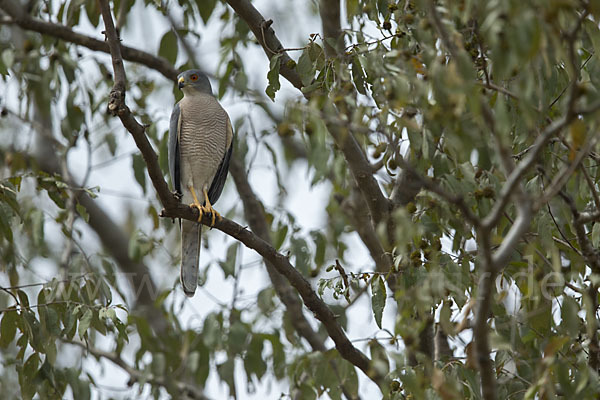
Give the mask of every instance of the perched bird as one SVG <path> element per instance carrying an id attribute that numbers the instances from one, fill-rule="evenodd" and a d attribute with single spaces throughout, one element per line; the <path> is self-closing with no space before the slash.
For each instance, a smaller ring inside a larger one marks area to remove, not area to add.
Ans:
<path id="1" fill-rule="evenodd" d="M 220 216 L 213 206 L 222 193 L 228 171 L 229 163 L 232 152 L 233 133 L 229 116 L 213 95 L 210 83 L 206 75 L 199 70 L 194 69 L 185 71 L 178 75 L 178 86 L 183 92 L 184 96 L 175 106 L 171 114 L 168 149 L 169 170 L 175 191 L 181 196 L 182 201 L 199 210 L 199 223 L 204 213 L 212 215 L 211 227 Z M 198 283 L 199 260 L 201 241 L 201 224 L 186 220 L 180 221 L 182 250 L 181 259 L 181 284 L 186 295 L 190 297 L 194 295 Z"/>

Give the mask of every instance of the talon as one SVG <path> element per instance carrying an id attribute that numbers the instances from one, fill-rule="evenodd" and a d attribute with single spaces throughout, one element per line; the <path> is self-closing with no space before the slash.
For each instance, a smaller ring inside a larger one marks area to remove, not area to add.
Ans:
<path id="1" fill-rule="evenodd" d="M 193 187 L 190 186 L 189 188 L 193 198 L 194 202 L 189 205 L 191 207 L 198 209 L 199 213 L 198 222 L 201 222 L 204 212 L 205 212 L 205 208 L 198 200 Z"/>
<path id="2" fill-rule="evenodd" d="M 210 213 L 212 218 L 211 217 L 211 222 L 210 227 L 213 228 L 217 217 L 220 219 L 221 217 L 219 213 L 213 208 L 208 197 L 208 195 L 206 189 L 203 190 L 205 201 L 204 211 Z"/>
<path id="3" fill-rule="evenodd" d="M 197 209 L 199 213 L 198 222 L 201 222 L 204 212 L 204 207 L 200 205 L 195 203 L 191 203 L 190 205 L 189 203 L 189 207 Z"/>

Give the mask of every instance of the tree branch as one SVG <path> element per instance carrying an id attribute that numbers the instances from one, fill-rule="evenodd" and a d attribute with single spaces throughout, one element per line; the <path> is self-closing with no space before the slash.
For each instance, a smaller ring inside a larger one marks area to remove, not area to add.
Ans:
<path id="1" fill-rule="evenodd" d="M 271 26 L 273 21 L 271 20 L 266 21 L 254 6 L 248 0 L 225 0 L 234 10 L 247 24 L 262 47 L 268 58 L 271 59 L 273 55 L 282 54 L 280 61 L 280 74 L 290 82 L 296 89 L 301 89 L 303 85 L 299 75 L 291 66 L 293 61 L 285 51 L 282 51 L 284 48 L 279 40 L 276 36 L 274 31 Z"/>
<path id="2" fill-rule="evenodd" d="M 523 176 L 533 165 L 537 160 L 538 156 L 548 141 L 570 123 L 570 118 L 562 117 L 558 121 L 554 122 L 548 126 L 544 130 L 536 139 L 530 150 L 523 159 L 513 170 L 509 175 L 499 194 L 499 199 L 495 202 L 493 207 L 489 214 L 482 220 L 482 225 L 486 227 L 491 227 L 495 226 L 503 214 L 506 206 L 515 191 L 516 186 L 520 183 Z"/>
<path id="3" fill-rule="evenodd" d="M 482 265 L 482 272 L 479 279 L 478 290 L 477 307 L 475 311 L 475 319 L 473 327 L 473 337 L 475 344 L 477 362 L 480 374 L 482 397 L 487 400 L 494 400 L 496 397 L 496 379 L 492 361 L 490 358 L 490 350 L 488 332 L 488 320 L 491 310 L 491 302 L 493 290 L 493 283 L 496 275 L 493 266 L 491 254 L 491 245 L 489 232 L 477 235 L 480 252 L 480 261 Z"/>
<path id="4" fill-rule="evenodd" d="M 292 325 L 299 335 L 307 340 L 313 350 L 323 352 L 327 351 L 325 344 L 324 338 L 314 331 L 303 313 L 303 306 L 296 293 L 286 279 L 280 274 L 272 263 L 265 259 L 267 271 L 277 295 L 286 307 L 288 316 Z M 256 196 L 249 183 L 248 178 L 242 162 L 235 157 L 231 160 L 229 170 L 234 180 L 239 195 L 243 204 L 245 218 L 253 232 L 271 245 L 270 230 L 266 222 L 263 205 Z M 347 390 L 346 385 L 342 385 L 342 390 L 348 399 L 353 399 L 352 394 Z M 330 360 L 330 364 L 337 375 L 338 369 L 334 360 Z"/>
<path id="5" fill-rule="evenodd" d="M 342 34 L 340 15 L 340 0 L 319 0 L 319 11 L 321 18 L 322 28 L 324 39 L 324 46 L 327 57 L 331 58 L 343 53 L 344 47 L 344 40 Z"/>
<path id="6" fill-rule="evenodd" d="M 573 224 L 579 245 L 580 245 L 584 258 L 594 274 L 600 274 L 600 254 L 598 250 L 594 248 L 585 227 L 584 213 L 580 214 L 572 197 L 561 190 L 558 193 L 568 205 L 573 217 Z M 590 342 L 589 347 L 589 360 L 588 364 L 597 372 L 600 366 L 600 347 L 597 330 L 598 320 L 596 317 L 596 313 L 598 306 L 598 286 L 592 281 L 587 291 L 588 296 L 592 306 L 587 313 L 586 318 L 587 323 L 591 325 L 589 331 L 593 332 L 589 338 Z"/>
<path id="7" fill-rule="evenodd" d="M 136 382 L 142 385 L 148 383 L 154 386 L 160 386 L 169 389 L 175 387 L 183 397 L 192 399 L 203 400 L 209 400 L 204 396 L 201 388 L 195 385 L 175 380 L 171 377 L 160 377 L 146 374 L 136 369 L 123 360 L 117 352 L 109 352 L 92 347 L 82 342 L 71 340 L 62 340 L 67 344 L 77 346 L 85 350 L 98 359 L 105 359 L 120 367 L 130 376 L 130 382 Z"/>
<path id="8" fill-rule="evenodd" d="M 383 377 L 370 367 L 371 362 L 364 354 L 354 347 L 337 322 L 336 317 L 326 304 L 319 298 L 310 285 L 298 271 L 291 264 L 288 258 L 279 253 L 267 242 L 245 228 L 234 222 L 225 218 L 216 221 L 214 227 L 241 242 L 247 247 L 255 250 L 266 260 L 272 264 L 279 273 L 283 275 L 298 292 L 307 306 L 323 324 L 341 356 L 359 368 L 376 383 L 383 383 Z M 133 136 L 147 164 L 148 172 L 154 186 L 165 209 L 161 212 L 162 217 L 180 218 L 194 221 L 198 221 L 198 210 L 182 204 L 170 193 L 159 166 L 157 157 L 145 134 L 144 127 L 137 122 L 124 102 L 124 92 L 119 94 L 116 80 L 115 87 L 111 93 L 109 107 L 121 120 L 123 124 Z M 100 4 L 111 51 L 111 55 L 115 69 L 123 68 L 119 50 L 118 41 L 107 0 L 100 0 Z M 205 213 L 201 222 L 206 226 L 211 226 L 211 217 Z M 123 78 L 126 74 L 115 71 L 115 75 Z"/>
<path id="9" fill-rule="evenodd" d="M 562 168 L 555 176 L 548 188 L 543 192 L 540 198 L 535 204 L 534 208 L 537 209 L 541 207 L 553 198 L 564 186 L 575 171 L 581 164 L 584 158 L 588 155 L 590 151 L 595 145 L 597 141 L 597 135 L 595 135 L 590 138 L 578 152 L 573 160 Z M 583 173 L 587 175 L 587 172 Z"/>
<path id="10" fill-rule="evenodd" d="M 12 22 L 16 24 L 23 29 L 40 33 L 41 34 L 53 37 L 85 47 L 91 50 L 110 53 L 108 43 L 76 32 L 69 27 L 58 24 L 50 23 L 33 18 L 26 13 L 24 9 L 20 6 L 18 1 L 10 0 L 0 0 L 0 9 L 4 10 L 12 19 Z M 121 52 L 124 60 L 142 64 L 159 72 L 170 80 L 175 81 L 178 73 L 176 69 L 165 59 L 137 49 L 125 46 L 121 46 Z"/>
<path id="11" fill-rule="evenodd" d="M 308 341 L 314 351 L 326 351 L 323 339 L 314 331 L 304 316 L 302 309 L 302 304 L 299 300 L 296 293 L 289 284 L 273 265 L 270 261 L 266 261 L 265 264 L 270 278 L 274 288 L 278 296 L 287 309 L 287 314 L 290 318 L 292 324 L 298 333 Z M 262 204 L 258 199 L 249 184 L 247 175 L 243 165 L 235 156 L 230 162 L 230 172 L 234 180 L 239 195 L 243 204 L 245 217 L 251 229 L 256 235 L 270 244 L 270 231 L 267 225 Z"/>
<path id="12" fill-rule="evenodd" d="M 145 264 L 131 259 L 129 255 L 128 244 L 129 240 L 121 227 L 117 225 L 107 213 L 86 193 L 78 190 L 74 192 L 75 200 L 85 208 L 89 216 L 88 224 L 98 237 L 104 247 L 118 264 L 120 269 L 131 277 L 129 283 L 134 295 L 135 309 L 147 318 L 155 332 L 162 332 L 166 327 L 166 321 L 161 314 L 156 312 L 154 305 L 158 291 Z M 50 114 L 42 112 L 36 108 L 33 114 L 35 119 L 34 124 L 38 138 L 35 159 L 40 169 L 47 173 L 61 175 L 66 184 L 73 188 L 82 186 L 65 175 L 61 169 L 56 149 L 57 143 L 51 132 L 52 122 L 45 117 Z"/>
<path id="13" fill-rule="evenodd" d="M 436 194 L 448 202 L 457 206 L 467 221 L 473 225 L 476 228 L 481 225 L 481 221 L 472 211 L 462 196 L 453 194 L 448 192 L 430 178 L 422 175 L 415 169 L 398 153 L 396 160 L 405 173 L 410 174 L 410 179 L 419 182 L 414 184 L 419 186 L 431 192 Z"/>
<path id="14" fill-rule="evenodd" d="M 390 203 L 383 193 L 373 174 L 372 168 L 360 146 L 342 118 L 325 119 L 327 127 L 337 146 L 341 149 L 345 159 L 368 205 L 375 223 L 381 222 L 389 213 Z M 282 54 L 280 64 L 280 74 L 296 87 L 301 90 L 303 86 L 300 77 L 295 68 L 289 68 L 291 59 L 285 51 L 271 26 L 271 21 L 266 21 L 248 0 L 225 0 L 247 24 L 264 50 L 269 59 L 275 54 Z M 333 115 L 337 115 L 337 111 L 332 109 Z M 304 94 L 309 99 L 310 95 Z"/>
<path id="15" fill-rule="evenodd" d="M 322 322 L 329 335 L 334 342 L 337 349 L 341 356 L 359 368 L 376 383 L 381 383 L 383 378 L 370 368 L 370 360 L 361 352 L 353 346 L 338 323 L 335 316 L 331 310 L 316 294 L 309 283 L 296 268 L 292 266 L 287 257 L 279 253 L 268 243 L 247 229 L 228 219 L 223 218 L 215 222 L 214 228 L 223 232 L 242 243 L 248 248 L 253 249 L 275 268 L 279 273 L 286 277 L 288 281 L 299 293 L 306 307 L 314 313 L 316 318 Z M 196 221 L 198 217 L 197 210 L 178 203 L 177 207 L 167 208 L 160 215 L 164 217 L 181 218 Z M 205 213 L 201 223 L 210 227 L 211 217 Z"/>

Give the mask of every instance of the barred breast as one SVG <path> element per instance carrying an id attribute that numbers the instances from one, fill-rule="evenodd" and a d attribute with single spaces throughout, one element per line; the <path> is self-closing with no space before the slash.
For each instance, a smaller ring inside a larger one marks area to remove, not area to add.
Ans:
<path id="1" fill-rule="evenodd" d="M 180 146 L 180 152 L 182 171 L 182 184 L 186 185 L 192 180 L 197 193 L 200 194 L 203 188 L 208 189 L 226 152 L 227 140 L 227 125 L 228 117 L 225 111 L 214 97 L 207 94 L 199 93 L 192 96 L 186 96 L 180 101 L 181 113 Z"/>

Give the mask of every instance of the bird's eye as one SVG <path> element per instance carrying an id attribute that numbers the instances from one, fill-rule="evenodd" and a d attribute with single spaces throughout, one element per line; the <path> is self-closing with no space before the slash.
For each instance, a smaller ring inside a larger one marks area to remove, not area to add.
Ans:
<path id="1" fill-rule="evenodd" d="M 191 81 L 197 81 L 198 79 L 198 75 L 196 74 L 192 74 L 190 77 Z"/>

